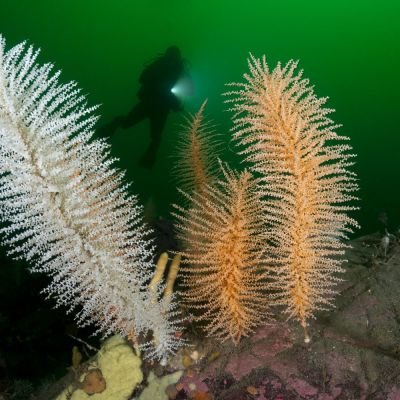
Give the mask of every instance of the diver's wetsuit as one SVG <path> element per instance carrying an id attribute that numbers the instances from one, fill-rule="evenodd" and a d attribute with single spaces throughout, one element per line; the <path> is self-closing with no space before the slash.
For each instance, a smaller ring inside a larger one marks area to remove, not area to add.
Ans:
<path id="1" fill-rule="evenodd" d="M 167 51 L 144 69 L 139 79 L 141 86 L 138 92 L 139 103 L 135 105 L 127 115 L 114 118 L 111 122 L 99 129 L 100 135 L 112 135 L 118 127 L 129 128 L 143 120 L 148 118 L 150 122 L 150 127 L 151 141 L 149 147 L 145 153 L 141 158 L 140 165 L 144 167 L 150 168 L 154 165 L 157 151 L 160 145 L 162 132 L 165 126 L 168 114 L 171 110 L 176 111 L 182 110 L 181 103 L 171 91 L 171 90 L 184 71 L 184 64 L 178 48 L 174 46 L 170 46 Z"/>

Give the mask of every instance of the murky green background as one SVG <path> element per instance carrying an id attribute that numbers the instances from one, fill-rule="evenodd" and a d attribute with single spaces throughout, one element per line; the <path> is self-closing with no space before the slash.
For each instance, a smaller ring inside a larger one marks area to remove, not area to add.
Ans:
<path id="1" fill-rule="evenodd" d="M 128 112 L 135 103 L 139 75 L 144 65 L 172 44 L 178 45 L 188 62 L 196 87 L 195 96 L 185 102 L 185 110 L 194 112 L 205 98 L 209 99 L 208 114 L 218 124 L 228 143 L 231 124 L 221 95 L 227 82 L 238 81 L 246 70 L 246 57 L 249 51 L 258 56 L 266 54 L 272 66 L 279 60 L 300 59 L 300 65 L 314 84 L 319 95 L 331 97 L 328 105 L 337 110 L 333 118 L 344 125 L 338 133 L 350 136 L 355 151 L 358 155 L 356 168 L 360 181 L 361 210 L 356 216 L 363 228 L 358 234 L 370 232 L 382 227 L 377 220 L 378 213 L 387 212 L 392 231 L 400 224 L 400 184 L 398 163 L 400 147 L 399 113 L 400 27 L 400 3 L 394 0 L 370 1 L 336 0 L 332 1 L 206 0 L 111 1 L 93 0 L 45 0 L 0 0 L 0 32 L 6 37 L 9 47 L 25 39 L 42 49 L 41 61 L 51 61 L 63 70 L 63 80 L 76 80 L 88 95 L 89 104 L 101 103 L 102 124 L 114 116 Z M 177 143 L 177 132 L 181 114 L 170 114 L 156 166 L 151 172 L 140 168 L 136 165 L 149 140 L 147 121 L 126 131 L 119 130 L 112 139 L 113 154 L 120 158 L 120 166 L 128 171 L 128 179 L 134 181 L 133 189 L 144 204 L 152 197 L 157 215 L 168 216 L 170 205 L 176 198 L 175 185 L 171 176 L 171 156 Z M 233 157 L 228 149 L 227 158 Z"/>

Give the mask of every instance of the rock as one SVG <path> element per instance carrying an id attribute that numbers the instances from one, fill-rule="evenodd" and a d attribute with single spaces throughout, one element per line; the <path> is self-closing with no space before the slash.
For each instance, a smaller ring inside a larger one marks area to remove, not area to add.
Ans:
<path id="1" fill-rule="evenodd" d="M 177 371 L 172 374 L 167 375 L 160 378 L 156 377 L 152 371 L 151 371 L 148 378 L 148 385 L 142 392 L 139 397 L 139 400 L 168 400 L 168 395 L 166 392 L 167 387 L 176 383 L 182 375 L 184 371 Z"/>
<path id="2" fill-rule="evenodd" d="M 335 310 L 318 314 L 316 321 L 312 321 L 310 328 L 311 342 L 305 345 L 301 329 L 296 322 L 279 320 L 275 323 L 261 327 L 250 337 L 242 340 L 236 348 L 228 343 L 222 345 L 216 341 L 215 346 L 208 354 L 219 353 L 218 358 L 208 356 L 197 379 L 206 383 L 211 393 L 220 400 L 235 400 L 249 396 L 249 386 L 258 391 L 257 400 L 284 399 L 344 400 L 349 399 L 398 399 L 400 376 L 400 246 L 396 243 L 389 247 L 386 257 L 379 253 L 380 235 L 374 234 L 354 240 L 345 257 L 350 261 L 344 265 L 346 272 L 338 288 Z"/>

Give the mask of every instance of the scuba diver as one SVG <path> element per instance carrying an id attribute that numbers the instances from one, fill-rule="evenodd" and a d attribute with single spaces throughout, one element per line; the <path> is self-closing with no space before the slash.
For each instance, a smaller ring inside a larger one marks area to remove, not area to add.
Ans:
<path id="1" fill-rule="evenodd" d="M 168 114 L 171 110 L 176 112 L 183 110 L 182 104 L 172 91 L 172 89 L 178 80 L 184 73 L 184 61 L 181 55 L 179 48 L 175 46 L 170 46 L 164 53 L 148 65 L 145 68 L 141 74 L 139 80 L 141 86 L 137 94 L 139 101 L 126 116 L 117 116 L 110 122 L 99 129 L 100 136 L 110 136 L 114 134 L 116 129 L 120 127 L 126 129 L 135 125 L 145 119 L 149 119 L 151 140 L 150 145 L 140 160 L 139 165 L 146 168 L 153 168 L 156 158 L 156 154 L 161 141 L 162 132 L 165 126 Z"/>

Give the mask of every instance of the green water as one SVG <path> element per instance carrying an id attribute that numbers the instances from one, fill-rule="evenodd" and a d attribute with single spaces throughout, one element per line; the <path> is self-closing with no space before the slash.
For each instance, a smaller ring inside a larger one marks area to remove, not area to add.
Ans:
<path id="1" fill-rule="evenodd" d="M 239 80 L 246 69 L 246 57 L 249 51 L 258 56 L 266 54 L 272 66 L 279 60 L 300 59 L 300 64 L 320 95 L 330 97 L 329 106 L 337 110 L 333 118 L 344 125 L 338 133 L 351 137 L 354 150 L 358 155 L 356 168 L 360 181 L 361 210 L 355 215 L 363 227 L 357 234 L 370 232 L 382 227 L 377 220 L 378 212 L 387 212 L 392 230 L 400 225 L 398 155 L 400 148 L 400 134 L 398 122 L 400 53 L 400 2 L 392 0 L 372 1 L 268 1 L 184 0 L 130 1 L 74 0 L 67 1 L 19 0 L 0 0 L 0 32 L 6 37 L 9 47 L 25 39 L 42 49 L 41 61 L 51 61 L 63 70 L 63 80 L 76 80 L 86 93 L 91 104 L 101 103 L 102 124 L 116 115 L 128 112 L 135 103 L 139 75 L 144 65 L 172 44 L 178 45 L 188 62 L 196 87 L 195 96 L 185 102 L 185 110 L 194 112 L 205 98 L 209 99 L 208 114 L 218 124 L 228 143 L 231 124 L 221 97 L 225 83 Z M 119 130 L 111 140 L 113 154 L 120 158 L 120 166 L 127 170 L 128 179 L 134 181 L 133 189 L 144 204 L 152 197 L 158 215 L 168 216 L 170 205 L 177 197 L 171 173 L 171 156 L 177 143 L 176 134 L 182 115 L 170 114 L 156 165 L 152 172 L 139 168 L 137 162 L 149 142 L 147 121 L 126 131 Z M 227 151 L 226 158 L 232 158 L 232 153 Z"/>

